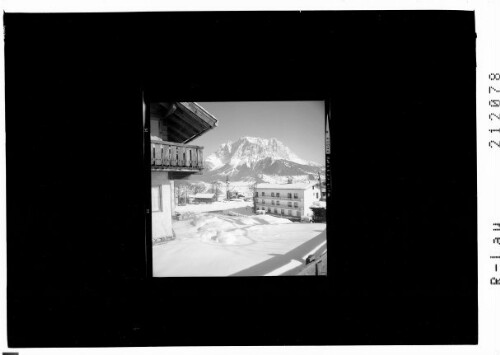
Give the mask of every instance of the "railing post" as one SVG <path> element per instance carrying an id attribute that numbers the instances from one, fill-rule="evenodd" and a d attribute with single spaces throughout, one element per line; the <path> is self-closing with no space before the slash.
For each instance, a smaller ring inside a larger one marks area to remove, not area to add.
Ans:
<path id="1" fill-rule="evenodd" d="M 185 147 L 184 150 L 183 156 L 184 160 L 184 165 L 185 167 L 189 167 L 190 166 L 189 153 L 189 149 L 190 149 L 189 147 Z"/>
<path id="2" fill-rule="evenodd" d="M 171 146 L 171 150 L 172 155 L 171 164 L 173 166 L 177 166 L 177 154 L 178 156 L 177 146 L 173 146 L 175 145 Z"/>
<path id="3" fill-rule="evenodd" d="M 185 162 L 184 163 L 185 148 L 183 147 L 177 147 L 179 153 L 178 156 L 178 166 L 184 166 Z"/>
<path id="4" fill-rule="evenodd" d="M 192 150 L 192 167 L 195 168 L 196 168 L 198 163 L 197 156 L 196 148 Z"/>
<path id="5" fill-rule="evenodd" d="M 170 146 L 168 145 L 164 145 L 163 148 L 162 161 L 162 165 L 164 166 L 168 166 L 169 164 L 169 154 Z"/>
<path id="6" fill-rule="evenodd" d="M 155 144 L 155 166 L 161 166 L 162 162 L 162 145 L 160 144 Z"/>
<path id="7" fill-rule="evenodd" d="M 186 148 L 186 165 L 187 167 L 191 167 L 192 162 L 191 161 L 191 148 L 187 147 L 189 148 Z"/>

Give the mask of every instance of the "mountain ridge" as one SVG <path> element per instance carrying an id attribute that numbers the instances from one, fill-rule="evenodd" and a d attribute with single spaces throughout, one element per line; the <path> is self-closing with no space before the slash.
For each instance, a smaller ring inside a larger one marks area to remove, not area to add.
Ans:
<path id="1" fill-rule="evenodd" d="M 259 182 L 264 181 L 262 176 L 274 176 L 278 177 L 289 176 L 303 176 L 317 175 L 319 173 L 324 174 L 324 165 L 302 159 L 276 138 L 265 138 L 244 136 L 234 141 L 229 141 L 221 144 L 219 148 L 205 159 L 205 169 L 202 175 L 197 175 L 193 176 L 194 179 L 203 181 L 224 180 L 229 177 L 232 181 L 238 180 L 255 181 Z"/>
<path id="2" fill-rule="evenodd" d="M 208 156 L 205 160 L 210 171 L 226 164 L 233 166 L 241 165 L 243 163 L 250 165 L 262 159 L 270 157 L 275 160 L 283 159 L 304 165 L 323 166 L 315 162 L 305 160 L 300 158 L 279 140 L 275 138 L 263 138 L 257 137 L 243 136 L 235 141 L 229 141 L 221 144 L 218 150 Z"/>

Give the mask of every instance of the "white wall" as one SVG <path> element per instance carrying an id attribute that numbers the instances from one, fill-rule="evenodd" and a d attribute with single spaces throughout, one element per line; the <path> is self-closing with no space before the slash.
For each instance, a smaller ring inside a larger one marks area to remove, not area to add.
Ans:
<path id="1" fill-rule="evenodd" d="M 175 214 L 176 202 L 174 190 L 174 180 L 170 180 L 170 188 L 171 194 L 170 192 L 171 198 L 171 202 L 170 200 L 171 206 L 171 216 L 174 216 Z"/>
<path id="2" fill-rule="evenodd" d="M 306 215 L 311 212 L 308 208 L 312 206 L 314 200 L 312 192 L 316 190 L 312 190 L 312 187 L 304 191 L 304 215 Z"/>
<path id="3" fill-rule="evenodd" d="M 151 172 L 152 180 L 151 187 L 160 187 L 161 190 L 162 210 L 157 212 L 152 212 L 152 238 L 155 239 L 165 237 L 169 238 L 173 236 L 172 222 L 173 206 L 173 181 L 170 181 L 166 172 Z"/>

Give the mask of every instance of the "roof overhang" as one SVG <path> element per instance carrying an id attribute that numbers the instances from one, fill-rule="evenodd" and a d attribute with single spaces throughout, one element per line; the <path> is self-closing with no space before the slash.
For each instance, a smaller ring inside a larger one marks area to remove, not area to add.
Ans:
<path id="1" fill-rule="evenodd" d="M 154 111 L 157 116 L 164 120 L 168 128 L 168 141 L 182 143 L 187 143 L 198 137 L 207 131 L 217 126 L 217 119 L 211 114 L 198 104 L 194 102 L 164 102 L 160 103 L 152 103 L 151 108 L 152 112 Z"/>

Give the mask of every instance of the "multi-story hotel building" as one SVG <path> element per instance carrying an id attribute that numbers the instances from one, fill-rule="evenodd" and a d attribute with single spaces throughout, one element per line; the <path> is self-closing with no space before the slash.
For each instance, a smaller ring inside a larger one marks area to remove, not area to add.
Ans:
<path id="1" fill-rule="evenodd" d="M 265 183 L 257 184 L 255 188 L 254 199 L 256 210 L 264 210 L 268 214 L 283 216 L 292 219 L 300 219 L 306 216 L 310 216 L 312 213 L 309 207 L 313 206 L 313 203 L 321 199 L 321 191 L 318 182 L 311 182 L 309 183 L 271 184 Z"/>

